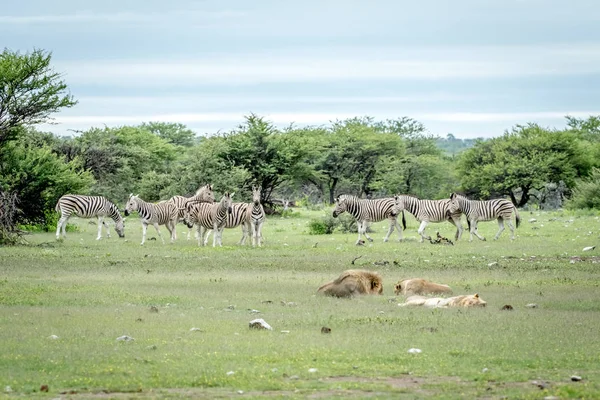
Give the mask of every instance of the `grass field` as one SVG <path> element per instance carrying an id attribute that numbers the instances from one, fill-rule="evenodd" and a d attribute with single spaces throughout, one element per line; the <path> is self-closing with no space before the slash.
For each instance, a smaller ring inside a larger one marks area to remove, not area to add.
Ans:
<path id="1" fill-rule="evenodd" d="M 115 236 L 96 242 L 96 225 L 76 219 L 79 231 L 56 243 L 53 232 L 28 235 L 29 246 L 0 248 L 0 398 L 274 398 L 279 397 L 316 398 L 546 398 L 600 398 L 600 219 L 596 216 L 522 212 L 523 224 L 517 231 L 517 240 L 511 242 L 507 231 L 497 240 L 468 242 L 468 234 L 453 247 L 417 242 L 417 222 L 409 215 L 405 242 L 382 242 L 387 222 L 373 224 L 373 244 L 355 247 L 356 234 L 308 235 L 307 221 L 332 212 L 299 210 L 294 218 L 269 218 L 264 227 L 264 248 L 235 246 L 241 235 L 241 229 L 224 231 L 222 248 L 198 248 L 195 241 L 186 241 L 184 225 L 178 225 L 179 241 L 171 245 L 151 240 L 141 247 L 141 226 L 136 218 L 127 219 L 125 240 Z M 456 294 L 478 293 L 489 305 L 483 309 L 428 309 L 399 307 L 392 287 L 398 280 L 415 276 L 450 285 Z M 337 299 L 314 295 L 318 287 L 351 267 L 378 271 L 384 279 L 384 296 Z M 429 225 L 427 233 L 454 237 L 453 227 L 449 223 Z M 272 331 L 249 330 L 248 321 L 261 317 L 273 327 Z M 498 227 L 495 222 L 480 223 L 480 232 L 491 240 Z M 410 347 L 423 350 L 421 354 L 409 354 Z M 581 252 L 584 247 L 597 245 L 595 251 Z M 323 325 L 331 328 L 331 334 L 321 334 Z M 500 310 L 506 304 L 513 305 L 514 311 Z M 124 334 L 136 340 L 117 341 Z M 570 381 L 573 375 L 582 376 L 579 382 Z M 151 227 L 147 237 L 157 237 Z M 525 307 L 536 302 L 537 308 Z"/>

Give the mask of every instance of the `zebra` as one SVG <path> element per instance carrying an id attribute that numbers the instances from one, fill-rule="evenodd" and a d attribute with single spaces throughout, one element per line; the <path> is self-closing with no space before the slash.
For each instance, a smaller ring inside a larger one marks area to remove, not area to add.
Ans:
<path id="1" fill-rule="evenodd" d="M 437 223 L 447 221 L 453 224 L 457 229 L 455 236 L 455 240 L 459 240 L 462 235 L 463 228 L 460 220 L 462 213 L 458 211 L 449 215 L 448 212 L 450 204 L 450 199 L 434 200 L 425 200 L 419 199 L 413 196 L 405 195 L 396 195 L 394 198 L 396 203 L 397 211 L 405 210 L 412 214 L 420 223 L 420 227 L 418 228 L 418 232 L 421 237 L 420 242 L 424 242 L 425 239 L 430 240 L 432 238 L 424 233 L 428 223 Z"/>
<path id="2" fill-rule="evenodd" d="M 518 229 L 520 222 L 520 217 L 517 209 L 511 201 L 506 199 L 499 199 L 483 201 L 470 200 L 463 196 L 452 192 L 450 199 L 450 204 L 448 212 L 452 214 L 459 211 L 463 212 L 467 218 L 467 222 L 470 230 L 470 241 L 473 241 L 473 233 L 481 240 L 487 240 L 477 232 L 477 225 L 478 221 L 490 221 L 496 219 L 498 220 L 499 229 L 494 239 L 497 240 L 504 229 L 504 221 L 505 219 L 511 231 L 511 240 L 515 240 L 514 229 L 511 218 L 514 210 L 516 221 L 516 226 Z"/>
<path id="3" fill-rule="evenodd" d="M 100 196 L 93 196 L 66 194 L 59 199 L 54 209 L 61 214 L 57 225 L 56 238 L 59 241 L 61 229 L 63 238 L 66 238 L 66 226 L 68 220 L 73 214 L 82 218 L 98 218 L 98 232 L 96 240 L 102 239 L 102 226 L 106 226 L 106 233 L 108 238 L 110 238 L 110 230 L 108 226 L 104 221 L 105 216 L 113 219 L 115 223 L 115 229 L 120 238 L 124 238 L 124 221 L 116 205 L 104 197 Z"/>
<path id="4" fill-rule="evenodd" d="M 148 224 L 152 224 L 155 228 L 163 244 L 165 243 L 164 239 L 159 229 L 159 225 L 165 225 L 170 233 L 171 237 L 171 243 L 175 242 L 176 236 L 175 227 L 178 216 L 178 209 L 169 201 L 162 201 L 158 203 L 150 203 L 140 199 L 138 195 L 131 194 L 125 209 L 125 216 L 129 215 L 132 211 L 137 211 L 141 218 L 143 232 L 141 245 L 144 245 L 146 236 Z"/>
<path id="5" fill-rule="evenodd" d="M 249 203 L 231 203 L 231 213 L 228 213 L 223 228 L 235 228 L 241 225 L 242 231 L 242 237 L 238 243 L 239 244 L 244 245 L 250 229 L 249 222 L 246 218 Z M 199 219 L 199 215 L 210 213 L 212 204 L 195 202 L 188 205 L 187 219 L 184 218 L 186 225 L 191 229 L 196 223 L 200 228 Z M 204 236 L 203 240 L 199 235 L 201 235 L 197 232 L 199 244 L 202 239 L 202 245 L 206 246 L 210 236 L 213 232 L 213 228 L 210 224 L 202 225 L 201 229 L 198 229 Z"/>
<path id="6" fill-rule="evenodd" d="M 207 244 L 202 240 L 204 235 L 204 230 L 213 230 L 215 233 L 213 237 L 213 248 L 217 244 L 222 247 L 222 231 L 227 222 L 228 217 L 232 212 L 232 203 L 231 199 L 234 194 L 225 193 L 218 203 L 206 203 L 188 202 L 184 216 L 184 220 L 190 229 L 194 224 L 198 225 L 198 246 Z M 205 239 L 208 240 L 208 233 Z"/>
<path id="7" fill-rule="evenodd" d="M 178 209 L 178 222 L 184 222 L 184 215 L 186 206 L 190 201 L 197 202 L 203 202 L 214 203 L 214 196 L 211 185 L 207 184 L 199 188 L 192 197 L 188 197 L 177 195 L 170 198 L 169 201 L 175 205 Z M 187 240 L 190 240 L 192 228 L 188 228 Z"/>
<path id="8" fill-rule="evenodd" d="M 357 221 L 358 227 L 358 239 L 356 243 L 358 245 L 365 243 L 361 239 L 362 233 L 369 241 L 373 241 L 371 237 L 366 232 L 369 222 L 378 222 L 389 218 L 389 229 L 383 241 L 387 242 L 395 226 L 397 228 L 400 242 L 402 239 L 402 228 L 398 223 L 395 202 L 395 198 L 386 198 L 370 200 L 371 199 L 359 199 L 358 197 L 350 195 L 340 195 L 335 200 L 335 208 L 333 212 L 334 219 L 343 212 L 347 212 L 353 216 Z M 403 210 L 402 212 L 402 221 L 404 229 L 406 229 L 406 222 Z"/>
<path id="9" fill-rule="evenodd" d="M 252 203 L 232 203 L 232 213 L 227 215 L 227 220 L 223 228 L 234 228 L 241 225 L 243 236 L 237 244 L 244 245 L 249 234 L 252 234 L 252 247 L 258 245 L 260 248 L 262 244 L 262 226 L 265 220 L 265 214 L 264 209 L 261 203 L 261 186 L 252 186 L 252 194 L 253 198 Z M 205 246 L 211 231 L 208 231 L 205 238 L 204 242 Z"/>

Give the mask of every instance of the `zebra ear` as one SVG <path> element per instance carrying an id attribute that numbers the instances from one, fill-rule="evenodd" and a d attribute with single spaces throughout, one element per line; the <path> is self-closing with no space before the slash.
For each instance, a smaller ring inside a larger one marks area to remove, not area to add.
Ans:
<path id="1" fill-rule="evenodd" d="M 229 197 L 232 198 L 234 196 L 235 192 L 232 192 Z"/>
<path id="2" fill-rule="evenodd" d="M 450 198 L 452 200 L 455 198 L 456 194 L 457 193 L 451 193 Z"/>

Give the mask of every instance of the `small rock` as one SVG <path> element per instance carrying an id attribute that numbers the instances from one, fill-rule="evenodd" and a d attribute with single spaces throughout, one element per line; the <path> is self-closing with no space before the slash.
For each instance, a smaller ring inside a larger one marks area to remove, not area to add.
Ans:
<path id="1" fill-rule="evenodd" d="M 155 306 L 151 306 L 149 309 L 150 312 L 153 313 L 158 313 L 159 311 L 157 307 Z"/>
<path id="2" fill-rule="evenodd" d="M 578 382 L 582 380 L 582 377 L 580 376 L 574 375 L 570 377 L 571 381 Z"/>
<path id="3" fill-rule="evenodd" d="M 274 302 L 271 300 L 263 300 L 265 301 L 261 301 L 261 303 L 266 304 L 271 304 Z"/>
<path id="4" fill-rule="evenodd" d="M 488 267 L 491 267 L 498 266 L 498 262 L 492 262 L 488 264 Z"/>
<path id="5" fill-rule="evenodd" d="M 248 311 L 252 314 L 256 314 L 261 313 L 260 311 L 255 309 L 252 309 Z"/>
<path id="6" fill-rule="evenodd" d="M 487 368 L 483 368 L 482 371 L 482 373 L 485 373 L 489 371 L 489 369 Z"/>
<path id="7" fill-rule="evenodd" d="M 49 390 L 49 386 L 45 384 L 43 385 L 41 385 L 40 390 L 42 392 L 48 392 Z"/>
<path id="8" fill-rule="evenodd" d="M 546 400 L 560 400 L 560 398 L 556 396 L 547 396 L 542 399 Z"/>
<path id="9" fill-rule="evenodd" d="M 284 334 L 287 334 L 291 332 L 288 330 L 281 330 L 280 332 Z"/>
<path id="10" fill-rule="evenodd" d="M 244 391 L 242 390 L 238 390 L 237 393 L 241 395 L 242 394 L 244 394 Z"/>
<path id="11" fill-rule="evenodd" d="M 149 350 L 156 350 L 157 348 L 157 346 L 155 345 L 149 345 L 151 346 L 147 346 L 146 349 Z"/>
<path id="12" fill-rule="evenodd" d="M 408 353 L 413 354 L 417 354 L 422 353 L 422 350 L 417 348 L 410 348 L 408 351 Z"/>
<path id="13" fill-rule="evenodd" d="M 318 372 L 318 369 L 316 368 L 312 368 L 308 369 L 309 374 L 310 373 L 314 373 Z"/>
<path id="14" fill-rule="evenodd" d="M 511 311 L 515 309 L 512 307 L 514 306 L 506 304 L 508 305 L 505 305 L 500 309 L 503 310 Z"/>
<path id="15" fill-rule="evenodd" d="M 56 335 L 51 335 L 50 334 L 49 339 L 56 340 L 60 338 Z"/>
<path id="16" fill-rule="evenodd" d="M 229 371 L 225 374 L 228 376 L 231 376 L 235 374 L 235 372 L 233 371 Z"/>
<path id="17" fill-rule="evenodd" d="M 583 251 L 590 251 L 594 250 L 596 246 L 591 246 L 583 248 L 582 252 Z"/>
<path id="18" fill-rule="evenodd" d="M 538 308 L 538 305 L 535 303 L 530 303 L 525 306 L 527 308 Z"/>
<path id="19" fill-rule="evenodd" d="M 546 382 L 542 381 L 535 380 L 530 382 L 533 383 L 531 384 L 538 386 L 538 388 L 542 389 L 543 390 L 548 388 L 549 386 Z"/>
<path id="20" fill-rule="evenodd" d="M 331 328 L 323 326 L 321 329 L 321 333 L 323 334 L 327 334 L 331 333 Z"/>
<path id="21" fill-rule="evenodd" d="M 534 218 L 530 218 L 528 222 L 533 223 L 537 221 L 538 220 Z"/>
<path id="22" fill-rule="evenodd" d="M 272 372 L 276 372 L 279 370 L 276 368 L 272 368 L 271 370 Z"/>
<path id="23" fill-rule="evenodd" d="M 234 310 L 235 309 L 235 305 L 230 305 L 226 308 L 229 310 Z"/>
<path id="24" fill-rule="evenodd" d="M 258 329 L 273 330 L 273 328 L 263 319 L 256 319 L 249 322 L 249 327 L 252 329 Z"/>
<path id="25" fill-rule="evenodd" d="M 11 387 L 9 386 L 5 386 L 4 391 L 4 392 L 9 393 L 13 391 Z"/>
<path id="26" fill-rule="evenodd" d="M 200 328 L 194 327 L 190 329 L 190 332 L 194 332 L 197 331 L 202 332 L 202 330 Z"/>
<path id="27" fill-rule="evenodd" d="M 132 341 L 136 340 L 132 337 L 125 335 L 124 335 L 117 338 L 116 337 L 116 341 L 124 341 L 126 342 Z"/>

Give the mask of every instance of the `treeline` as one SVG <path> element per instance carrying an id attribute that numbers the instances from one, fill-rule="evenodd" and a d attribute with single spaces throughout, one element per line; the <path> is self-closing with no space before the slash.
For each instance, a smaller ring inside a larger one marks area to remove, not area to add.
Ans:
<path id="1" fill-rule="evenodd" d="M 50 55 L 42 51 L 22 55 L 5 50 L 0 61 L 0 227 L 18 223 L 51 226 L 56 222 L 55 203 L 65 193 L 104 195 L 121 206 L 132 192 L 149 201 L 165 200 L 175 194 L 188 195 L 205 183 L 212 183 L 216 192 L 237 191 L 236 200 L 249 199 L 251 185 L 262 185 L 263 203 L 269 208 L 279 199 L 328 204 L 340 193 L 350 193 L 365 197 L 378 197 L 401 193 L 432 199 L 444 198 L 455 190 L 477 199 L 507 197 L 520 207 L 531 204 L 560 206 L 567 197 L 572 208 L 600 208 L 600 118 L 593 116 L 586 119 L 567 118 L 567 129 L 557 130 L 531 124 L 514 127 L 498 138 L 466 142 L 449 135 L 443 139 L 429 134 L 423 124 L 408 117 L 383 121 L 363 117 L 334 122 L 327 126 L 278 128 L 259 115 L 246 116 L 244 123 L 231 131 L 199 136 L 182 124 L 150 122 L 135 126 L 93 128 L 80 132 L 74 137 L 62 137 L 32 128 L 35 124 L 46 121 L 53 112 L 76 105 L 61 79 L 49 66 Z"/>

